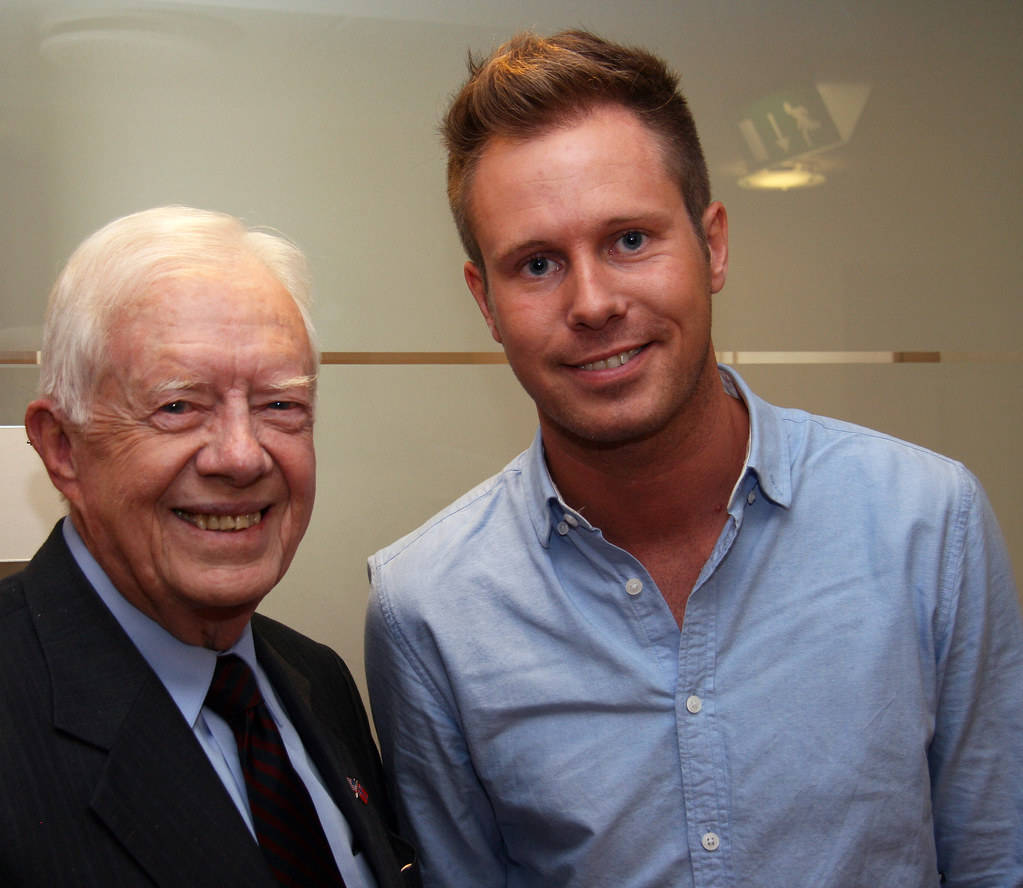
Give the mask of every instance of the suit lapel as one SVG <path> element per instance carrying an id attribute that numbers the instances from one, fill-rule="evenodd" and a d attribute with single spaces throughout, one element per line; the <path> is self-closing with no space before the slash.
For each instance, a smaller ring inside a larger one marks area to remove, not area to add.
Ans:
<path id="1" fill-rule="evenodd" d="M 27 595 L 53 685 L 55 727 L 79 741 L 107 751 L 105 766 L 97 773 L 92 808 L 118 841 L 158 885 L 218 886 L 240 884 L 270 888 L 274 884 L 254 841 L 193 734 L 163 686 L 77 568 L 57 528 L 31 565 L 26 576 Z"/>
<path id="2" fill-rule="evenodd" d="M 124 719 L 92 799 L 93 809 L 129 851 L 158 882 L 162 873 L 175 884 L 220 886 L 237 884 L 275 886 L 257 846 L 197 741 L 156 676 L 141 689 Z"/>
<path id="3" fill-rule="evenodd" d="M 396 871 L 391 836 L 375 804 L 375 799 L 357 791 L 365 780 L 345 737 L 315 716 L 309 679 L 295 668 L 256 631 L 254 631 L 257 655 L 288 713 L 310 757 L 315 764 L 327 789 L 351 828 L 356 845 L 367 857 L 380 888 L 388 888 L 405 884 Z"/>

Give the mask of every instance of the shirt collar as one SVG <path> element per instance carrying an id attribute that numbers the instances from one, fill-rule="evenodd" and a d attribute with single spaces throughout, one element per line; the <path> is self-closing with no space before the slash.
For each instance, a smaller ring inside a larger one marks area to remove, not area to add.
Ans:
<path id="1" fill-rule="evenodd" d="M 563 502 L 550 475 L 545 461 L 541 430 L 538 427 L 531 445 L 517 460 L 519 472 L 525 495 L 524 499 L 528 509 L 528 513 L 539 542 L 544 548 L 548 546 L 555 519 L 560 520 L 562 513 L 569 512 L 582 524 L 589 528 L 589 524 Z"/>
<path id="2" fill-rule="evenodd" d="M 719 374 L 726 391 L 742 400 L 747 407 L 750 419 L 750 436 L 745 463 L 735 486 L 733 498 L 743 492 L 745 478 L 751 473 L 755 474 L 762 492 L 777 505 L 789 507 L 792 495 L 788 438 L 777 410 L 753 393 L 737 371 L 724 365 L 718 365 Z M 563 502 L 549 473 L 544 456 L 541 432 L 538 428 L 531 446 L 520 456 L 518 463 L 534 529 L 542 546 L 547 547 L 555 523 L 567 519 L 587 528 L 592 527 L 582 515 Z"/>
<path id="3" fill-rule="evenodd" d="M 791 462 L 788 437 L 779 411 L 754 393 L 736 370 L 724 365 L 718 365 L 722 381 L 727 390 L 741 398 L 748 410 L 750 421 L 750 438 L 746 462 L 740 477 L 740 481 L 752 472 L 756 475 L 761 490 L 770 500 L 783 507 L 789 507 L 792 497 Z M 736 485 L 737 491 L 742 487 L 741 483 Z"/>
<path id="4" fill-rule="evenodd" d="M 64 538 L 76 562 L 103 602 L 164 685 L 189 725 L 194 726 L 212 679 L 218 652 L 182 642 L 124 598 L 118 591 L 85 545 L 68 516 L 62 526 Z M 257 668 L 251 625 L 247 624 L 240 639 L 231 649 L 252 667 Z"/>

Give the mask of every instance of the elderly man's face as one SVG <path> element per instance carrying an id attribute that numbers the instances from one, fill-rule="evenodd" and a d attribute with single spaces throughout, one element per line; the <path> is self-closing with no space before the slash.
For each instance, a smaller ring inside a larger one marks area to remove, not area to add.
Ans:
<path id="1" fill-rule="evenodd" d="M 107 370 L 100 378 L 91 425 L 69 435 L 76 480 L 67 491 L 76 528 L 123 596 L 185 642 L 221 648 L 231 645 L 258 602 L 284 575 L 310 519 L 315 487 L 313 436 L 314 359 L 300 313 L 280 283 L 255 261 L 246 261 L 219 274 L 167 281 L 116 323 L 109 342 Z"/>

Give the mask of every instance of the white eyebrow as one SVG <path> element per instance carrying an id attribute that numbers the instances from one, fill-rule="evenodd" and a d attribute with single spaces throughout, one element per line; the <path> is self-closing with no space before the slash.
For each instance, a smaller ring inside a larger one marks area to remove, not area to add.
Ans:
<path id="1" fill-rule="evenodd" d="M 301 389 L 314 390 L 318 379 L 317 374 L 307 374 L 269 383 L 262 387 L 266 390 L 273 391 L 285 391 L 293 389 Z M 197 381 L 183 378 L 171 378 L 154 385 L 152 390 L 155 394 L 159 394 L 170 391 L 188 391 L 203 388 L 204 384 Z"/>
<path id="2" fill-rule="evenodd" d="M 283 391 L 296 388 L 312 390 L 316 388 L 317 374 L 297 376 L 290 379 L 268 384 L 264 388 L 274 391 Z"/>
<path id="3" fill-rule="evenodd" d="M 199 388 L 201 384 L 193 380 L 188 380 L 181 378 L 168 379 L 154 385 L 152 388 L 153 394 L 160 394 L 169 391 L 186 391 Z"/>

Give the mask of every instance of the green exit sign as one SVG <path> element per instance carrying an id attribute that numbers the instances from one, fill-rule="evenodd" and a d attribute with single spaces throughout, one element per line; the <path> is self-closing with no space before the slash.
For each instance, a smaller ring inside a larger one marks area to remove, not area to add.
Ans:
<path id="1" fill-rule="evenodd" d="M 819 91 L 813 88 L 786 90 L 760 100 L 749 108 L 746 116 L 738 125 L 755 164 L 763 165 L 772 164 L 817 152 L 841 143 L 843 139 Z"/>

